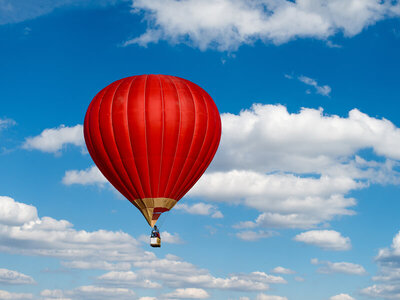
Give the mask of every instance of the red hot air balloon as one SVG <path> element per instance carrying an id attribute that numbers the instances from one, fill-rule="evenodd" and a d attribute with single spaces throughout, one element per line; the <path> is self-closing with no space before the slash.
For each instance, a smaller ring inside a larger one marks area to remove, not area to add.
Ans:
<path id="1" fill-rule="evenodd" d="M 84 123 L 84 137 L 89 152 L 95 163 L 110 183 L 134 205 L 139 209 L 152 228 L 162 213 L 170 210 L 190 189 L 205 171 L 216 153 L 221 138 L 221 122 L 218 110 L 211 97 L 199 86 L 185 79 L 164 75 L 140 75 L 117 80 L 100 91 L 91 102 L 87 111 Z"/>

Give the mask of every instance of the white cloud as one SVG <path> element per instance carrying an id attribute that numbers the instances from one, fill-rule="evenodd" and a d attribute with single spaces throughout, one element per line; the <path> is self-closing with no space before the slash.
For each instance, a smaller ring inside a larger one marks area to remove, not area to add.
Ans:
<path id="1" fill-rule="evenodd" d="M 102 270 L 128 270 L 131 268 L 131 264 L 128 262 L 111 263 L 106 261 L 62 261 L 61 263 L 64 267 L 72 269 L 82 269 L 93 270 L 97 269 Z"/>
<path id="2" fill-rule="evenodd" d="M 375 281 L 377 281 L 380 283 L 365 288 L 360 292 L 363 294 L 372 297 L 387 299 L 398 299 L 400 296 L 400 288 L 399 284 L 400 280 L 400 231 L 394 237 L 391 246 L 387 248 L 380 249 L 377 256 L 376 255 L 375 260 L 378 264 L 378 274 L 371 278 Z"/>
<path id="3" fill-rule="evenodd" d="M 33 299 L 33 295 L 29 293 L 12 293 L 4 290 L 0 290 L 0 299 L 7 300 L 24 300 Z"/>
<path id="4" fill-rule="evenodd" d="M 301 76 L 298 77 L 298 81 L 299 80 L 307 85 L 313 86 L 315 89 L 317 94 L 320 94 L 324 96 L 329 96 L 329 95 L 331 91 L 331 87 L 327 85 L 319 86 L 316 80 L 306 76 L 301 75 Z"/>
<path id="5" fill-rule="evenodd" d="M 97 280 L 101 283 L 105 285 L 128 286 L 139 287 L 149 289 L 157 289 L 163 287 L 159 283 L 152 281 L 148 279 L 144 279 L 137 274 L 131 271 L 121 272 L 123 271 L 112 271 L 97 277 Z"/>
<path id="6" fill-rule="evenodd" d="M 275 267 L 272 271 L 273 273 L 282 274 L 293 274 L 297 273 L 293 270 L 289 269 L 279 266 L 277 267 Z"/>
<path id="7" fill-rule="evenodd" d="M 183 241 L 180 237 L 178 233 L 172 234 L 166 231 L 162 231 L 160 234 L 161 236 L 162 242 L 173 244 L 182 244 L 183 242 Z"/>
<path id="8" fill-rule="evenodd" d="M 202 203 L 196 203 L 192 205 L 178 203 L 174 206 L 174 210 L 181 210 L 191 214 L 208 216 L 209 215 L 213 218 L 223 218 L 223 214 L 219 211 L 215 205 L 208 204 Z"/>
<path id="9" fill-rule="evenodd" d="M 6 129 L 12 126 L 16 125 L 16 121 L 12 120 L 14 119 L 4 118 L 0 118 L 0 131 L 4 129 Z"/>
<path id="10" fill-rule="evenodd" d="M 294 239 L 296 241 L 302 242 L 320 247 L 326 250 L 341 251 L 350 250 L 351 246 L 350 238 L 342 236 L 339 232 L 332 230 L 313 230 L 311 231 L 304 232 L 295 236 Z"/>
<path id="11" fill-rule="evenodd" d="M 205 299 L 210 297 L 210 295 L 205 290 L 197 288 L 179 288 L 172 292 L 164 295 L 164 297 L 170 298 L 189 299 Z"/>
<path id="12" fill-rule="evenodd" d="M 355 109 L 351 110 L 347 117 L 324 114 L 323 110 L 309 109 L 303 108 L 299 113 L 289 113 L 286 107 L 279 105 L 267 105 L 255 104 L 251 109 L 242 111 L 237 115 L 227 113 L 222 115 L 223 134 L 220 147 L 209 170 L 189 192 L 189 196 L 196 196 L 213 201 L 218 201 L 245 205 L 262 212 L 256 221 L 240 223 L 237 227 L 248 228 L 263 227 L 312 228 L 329 221 L 338 216 L 355 214 L 350 208 L 356 205 L 356 200 L 345 195 L 354 190 L 368 187 L 370 183 L 387 184 L 400 184 L 400 175 L 396 170 L 400 156 L 400 129 L 395 126 L 389 120 L 373 118 Z M 368 161 L 361 156 L 360 151 L 371 149 L 379 159 Z"/>
<path id="13" fill-rule="evenodd" d="M 319 267 L 318 272 L 327 274 L 334 273 L 339 273 L 355 275 L 365 275 L 366 273 L 365 268 L 360 265 L 352 263 L 346 262 L 336 262 L 324 261 L 320 261 L 317 259 L 313 259 L 312 258 L 311 263 L 317 265 L 322 265 L 324 266 L 320 268 Z"/>
<path id="14" fill-rule="evenodd" d="M 347 294 L 340 294 L 330 297 L 330 299 L 328 300 L 355 300 L 354 298 Z"/>
<path id="15" fill-rule="evenodd" d="M 396 160 L 400 159 L 400 129 L 396 127 L 389 120 L 373 118 L 355 109 L 351 110 L 346 118 L 335 115 L 328 115 L 324 113 L 322 108 L 316 109 L 303 108 L 297 113 L 289 113 L 286 107 L 279 105 L 270 105 L 254 104 L 251 109 L 241 111 L 239 115 L 227 113 L 222 114 L 223 133 L 220 148 L 215 158 L 214 169 L 223 170 L 231 169 L 270 172 L 276 171 L 302 173 L 320 173 L 332 175 L 344 174 L 353 171 L 351 176 L 355 178 L 366 177 L 366 173 L 356 172 L 348 164 L 359 150 L 371 148 L 377 155 Z M 359 164 L 366 162 L 353 162 Z"/>
<path id="16" fill-rule="evenodd" d="M 263 231 L 265 230 L 253 231 L 248 230 L 246 231 L 241 231 L 237 233 L 236 234 L 237 237 L 242 240 L 247 241 L 257 241 L 264 238 L 269 238 L 273 236 L 277 235 L 277 233 L 272 231 Z"/>
<path id="17" fill-rule="evenodd" d="M 20 214 L 30 216 L 23 218 L 16 216 L 20 221 L 15 224 L 6 224 L 0 214 L 0 252 L 23 255 L 53 257 L 61 260 L 64 267 L 80 269 L 102 269 L 113 270 L 97 278 L 97 282 L 107 286 L 86 286 L 67 291 L 57 290 L 46 290 L 42 292 L 42 297 L 61 299 L 105 299 L 115 292 L 119 299 L 130 299 L 134 293 L 124 286 L 139 286 L 143 288 L 157 288 L 161 285 L 173 288 L 210 288 L 224 290 L 255 291 L 263 291 L 268 290 L 270 284 L 283 284 L 287 282 L 281 277 L 271 275 L 257 271 L 246 274 L 231 274 L 225 277 L 214 277 L 207 269 L 200 269 L 194 265 L 170 254 L 160 260 L 154 253 L 143 251 L 138 241 L 126 233 L 101 230 L 90 232 L 74 229 L 72 224 L 65 220 L 57 220 L 50 217 L 38 217 L 35 207 L 32 214 L 26 214 L 24 210 L 32 211 L 32 207 L 15 201 L 10 198 L 6 197 L 5 206 L 18 207 Z M 29 281 L 23 274 L 19 274 L 20 281 L 24 278 Z M 160 282 L 153 282 L 155 277 Z M 171 235 L 174 239 L 178 235 Z M 131 282 L 136 277 L 135 283 Z"/>
<path id="18" fill-rule="evenodd" d="M 153 258 L 154 254 L 142 250 L 138 241 L 129 235 L 123 232 L 115 232 L 104 230 L 99 230 L 91 232 L 74 229 L 72 224 L 65 220 L 57 220 L 50 217 L 38 217 L 36 208 L 22 203 L 19 203 L 8 197 L 2 197 L 0 200 L 3 212 L 14 212 L 16 222 L 11 224 L 9 215 L 0 213 L 0 251 L 14 254 L 31 255 L 53 257 L 74 261 L 81 260 L 85 260 L 88 262 L 105 261 L 112 262 L 130 262 L 138 259 L 143 260 Z"/>
<path id="19" fill-rule="evenodd" d="M 361 294 L 366 295 L 373 298 L 394 299 L 399 299 L 400 297 L 400 288 L 399 284 L 395 283 L 391 284 L 375 284 L 361 290 Z"/>
<path id="20" fill-rule="evenodd" d="M 9 197 L 4 196 L 0 196 L 0 224 L 7 225 L 15 226 L 22 225 L 31 221 L 37 219 L 37 211 L 35 207 L 31 205 L 27 205 L 23 203 L 17 202 L 13 199 Z"/>
<path id="21" fill-rule="evenodd" d="M 318 178 L 305 178 L 289 174 L 262 174 L 254 171 L 234 170 L 233 171 L 209 173 L 204 175 L 189 194 L 193 196 L 202 196 L 212 200 L 240 203 L 266 213 L 262 213 L 254 223 L 241 223 L 235 227 L 240 228 L 246 228 L 258 226 L 271 227 L 310 228 L 321 222 L 329 220 L 338 215 L 351 215 L 355 213 L 348 208 L 355 205 L 356 201 L 352 198 L 346 198 L 340 195 L 362 186 L 353 179 L 344 177 L 333 177 L 325 176 Z"/>
<path id="22" fill-rule="evenodd" d="M 263 291 L 268 289 L 270 284 L 282 284 L 287 282 L 282 277 L 270 275 L 263 272 L 252 272 L 248 274 L 232 274 L 226 278 L 216 277 L 212 276 L 206 269 L 199 269 L 192 264 L 181 260 L 173 256 L 169 256 L 163 259 L 157 259 L 146 261 L 138 261 L 134 263 L 135 267 L 139 268 L 138 275 L 142 278 L 156 278 L 164 282 L 164 285 L 171 287 L 186 287 L 209 288 L 224 290 L 255 291 Z"/>
<path id="23" fill-rule="evenodd" d="M 157 300 L 157 298 L 153 297 L 140 297 L 139 300 Z"/>
<path id="24" fill-rule="evenodd" d="M 244 44 L 252 44 L 258 40 L 268 43 L 281 44 L 297 38 L 313 38 L 325 40 L 339 32 L 343 32 L 345 36 L 350 37 L 359 33 L 368 26 L 388 17 L 400 14 L 400 5 L 388 1 L 382 2 L 374 0 L 337 0 L 333 1 L 305 0 L 292 1 L 280 0 L 265 0 L 261 1 L 251 0 L 204 0 L 200 2 L 195 0 L 180 1 L 176 0 L 132 0 L 132 12 L 136 14 L 144 12 L 148 27 L 145 33 L 140 36 L 125 42 L 125 45 L 134 44 L 145 46 L 151 43 L 156 43 L 161 40 L 166 40 L 172 43 L 185 43 L 201 49 L 213 48 L 222 51 L 232 51 Z"/>
<path id="25" fill-rule="evenodd" d="M 102 186 L 108 182 L 106 178 L 104 176 L 96 166 L 92 166 L 84 170 L 70 170 L 66 171 L 64 176 L 62 180 L 63 184 L 68 185 L 76 184 L 87 185 L 97 185 Z"/>
<path id="26" fill-rule="evenodd" d="M 0 283 L 5 284 L 21 285 L 28 284 L 35 284 L 35 282 L 33 278 L 29 276 L 16 271 L 1 268 L 0 271 Z"/>
<path id="27" fill-rule="evenodd" d="M 269 295 L 261 293 L 256 296 L 256 300 L 288 300 L 288 298 L 274 295 Z"/>
<path id="28" fill-rule="evenodd" d="M 48 129 L 43 130 L 41 134 L 37 136 L 33 137 L 27 137 L 23 146 L 24 149 L 33 150 L 38 150 L 44 152 L 55 153 L 59 153 L 66 145 L 71 144 L 80 147 L 84 147 L 83 129 L 83 125 L 77 125 L 73 127 L 67 127 L 63 125 L 58 126 L 60 127 Z"/>
<path id="29" fill-rule="evenodd" d="M 40 293 L 42 297 L 45 297 L 45 299 L 58 299 L 67 300 L 72 299 L 99 300 L 117 299 L 124 300 L 129 300 L 134 299 L 135 295 L 134 291 L 126 288 L 119 288 L 95 286 L 90 285 L 88 286 L 81 286 L 72 290 L 44 290 Z"/>

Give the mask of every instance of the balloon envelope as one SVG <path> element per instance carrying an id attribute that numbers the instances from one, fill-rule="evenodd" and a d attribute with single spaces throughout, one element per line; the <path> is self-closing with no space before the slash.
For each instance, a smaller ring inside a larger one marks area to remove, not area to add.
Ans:
<path id="1" fill-rule="evenodd" d="M 218 110 L 213 100 L 202 88 L 187 80 L 173 76 L 161 75 L 139 75 L 118 80 L 107 86 L 96 95 L 90 104 L 85 117 L 84 126 L 85 141 L 89 152 L 95 163 L 103 174 L 113 186 L 141 211 L 150 226 L 154 226 L 160 214 L 171 209 L 189 190 L 197 181 L 209 165 L 217 150 L 221 135 L 221 122 Z"/>

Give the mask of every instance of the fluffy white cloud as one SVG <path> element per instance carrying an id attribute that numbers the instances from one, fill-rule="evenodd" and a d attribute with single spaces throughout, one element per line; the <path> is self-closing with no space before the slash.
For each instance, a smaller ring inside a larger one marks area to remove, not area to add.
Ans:
<path id="1" fill-rule="evenodd" d="M 16 225 L 14 226 L 22 225 L 31 221 L 37 219 L 37 211 L 34 206 L 28 205 L 14 201 L 12 198 L 4 196 L 0 196 L 0 224 L 7 225 Z"/>
<path id="2" fill-rule="evenodd" d="M 359 150 L 371 148 L 377 154 L 390 159 L 400 159 L 400 130 L 387 120 L 370 117 L 356 109 L 351 110 L 346 118 L 341 116 L 324 114 L 323 110 L 303 108 L 297 113 L 289 113 L 286 107 L 281 105 L 270 105 L 254 104 L 251 109 L 242 111 L 237 115 L 227 113 L 222 115 L 223 133 L 220 148 L 215 158 L 214 168 L 221 170 L 233 169 L 272 172 L 276 171 L 302 173 L 322 173 L 328 175 L 343 175 L 364 162 L 353 162 L 357 165 L 347 165 Z M 357 170 L 353 170 L 350 175 L 355 178 L 364 177 L 368 175 Z"/>
<path id="3" fill-rule="evenodd" d="M 365 268 L 360 265 L 352 263 L 346 262 L 336 262 L 324 261 L 320 261 L 317 259 L 313 259 L 312 258 L 311 263 L 316 265 L 320 265 L 324 266 L 320 268 L 319 267 L 318 272 L 327 274 L 334 273 L 341 273 L 355 275 L 365 275 L 366 273 Z"/>
<path id="4" fill-rule="evenodd" d="M 345 36 L 351 37 L 361 32 L 364 28 L 390 16 L 399 15 L 400 5 L 386 1 L 367 0 L 363 1 L 355 0 L 337 0 L 333 1 L 307 0 L 288 1 L 284 0 L 205 0 L 201 1 L 191 0 L 182 1 L 176 0 L 132 0 L 133 13 L 145 13 L 145 19 L 148 23 L 148 27 L 145 33 L 140 36 L 125 42 L 125 45 L 138 44 L 143 46 L 163 40 L 173 43 L 185 43 L 201 49 L 213 48 L 223 51 L 235 50 L 243 44 L 252 44 L 258 40 L 268 43 L 281 44 L 296 38 L 315 38 L 325 40 L 339 32 L 343 32 Z"/>
<path id="5" fill-rule="evenodd" d="M 271 231 L 266 231 L 262 230 L 256 231 L 247 230 L 245 231 L 241 231 L 237 233 L 236 234 L 237 237 L 242 240 L 247 241 L 257 241 L 264 238 L 268 238 L 276 235 L 278 233 Z"/>
<path id="6" fill-rule="evenodd" d="M 4 290 L 0 290 L 0 299 L 9 300 L 24 300 L 33 299 L 33 295 L 29 293 L 12 293 Z"/>
<path id="7" fill-rule="evenodd" d="M 0 269 L 0 283 L 5 284 L 14 284 L 18 285 L 29 284 L 34 284 L 35 282 L 33 278 L 29 276 L 16 271 L 5 269 L 1 268 L 3 269 Z"/>
<path id="8" fill-rule="evenodd" d="M 219 211 L 215 205 L 208 204 L 202 203 L 196 203 L 192 205 L 178 203 L 174 206 L 174 210 L 181 210 L 186 212 L 190 214 L 201 215 L 209 215 L 213 218 L 223 218 L 223 214 Z"/>
<path id="9" fill-rule="evenodd" d="M 275 267 L 272 271 L 273 273 L 282 274 L 292 274 L 297 273 L 293 270 L 289 269 L 279 266 L 277 267 Z"/>
<path id="10" fill-rule="evenodd" d="M 92 166 L 84 170 L 70 170 L 66 171 L 64 176 L 62 180 L 62 183 L 66 185 L 78 184 L 85 185 L 92 185 L 96 184 L 102 186 L 108 182 L 106 178 L 104 176 L 96 166 Z"/>
<path id="11" fill-rule="evenodd" d="M 190 196 L 217 201 L 241 204 L 257 209 L 262 212 L 255 222 L 243 222 L 236 227 L 253 228 L 258 226 L 269 227 L 311 228 L 341 215 L 351 215 L 355 213 L 350 208 L 356 204 L 355 199 L 345 196 L 351 191 L 368 187 L 369 183 L 392 184 L 400 184 L 400 175 L 395 169 L 399 165 L 400 153 L 400 130 L 388 120 L 373 118 L 353 108 L 347 117 L 324 114 L 322 109 L 302 109 L 297 113 L 289 113 L 286 107 L 279 105 L 267 105 L 255 104 L 251 109 L 241 111 L 239 115 L 229 114 L 222 114 L 222 137 L 221 144 L 210 170 L 204 175 L 189 193 Z M 365 149 L 371 149 L 379 159 L 366 161 L 359 153 Z"/>
<path id="12" fill-rule="evenodd" d="M 349 250 L 351 246 L 350 238 L 342 236 L 339 232 L 332 230 L 313 230 L 311 231 L 304 232 L 295 236 L 294 239 L 296 241 L 302 242 L 320 247 L 326 250 L 340 251 Z"/>
<path id="13" fill-rule="evenodd" d="M 290 174 L 263 174 L 253 171 L 233 170 L 225 172 L 216 172 L 204 175 L 189 194 L 193 196 L 202 196 L 215 201 L 220 201 L 241 203 L 265 213 L 261 214 L 254 224 L 249 223 L 241 224 L 235 227 L 242 228 L 259 226 L 270 227 L 292 227 L 309 228 L 321 222 L 329 220 L 338 215 L 351 215 L 355 213 L 348 208 L 355 205 L 356 201 L 352 198 L 347 198 L 340 195 L 362 186 L 353 179 L 344 177 L 333 177 L 325 176 L 318 178 L 304 178 Z"/>
<path id="14" fill-rule="evenodd" d="M 61 125 L 56 128 L 47 129 L 43 130 L 41 134 L 37 136 L 33 137 L 27 137 L 23 146 L 24 149 L 33 150 L 38 150 L 44 152 L 55 153 L 59 153 L 60 150 L 67 145 L 70 144 L 81 147 L 85 146 L 83 135 L 83 126 L 79 124 L 73 127 L 68 127 Z"/>
<path id="15" fill-rule="evenodd" d="M 210 295 L 204 289 L 194 288 L 179 288 L 172 292 L 164 295 L 164 297 L 170 298 L 189 299 L 205 299 L 210 297 Z"/>
<path id="16" fill-rule="evenodd" d="M 74 229 L 72 224 L 65 220 L 57 220 L 50 217 L 38 217 L 36 208 L 22 203 L 19 203 L 8 197 L 3 197 L 0 202 L 2 206 L 2 211 L 6 211 L 14 212 L 16 222 L 12 223 L 9 221 L 10 217 L 6 214 L 0 212 L 0 251 L 15 254 L 44 256 L 60 258 L 66 260 L 85 260 L 88 262 L 97 261 L 120 262 L 129 262 L 139 259 L 144 260 L 153 258 L 154 254 L 142 251 L 139 242 L 126 233 L 101 230 L 90 232 L 83 230 L 78 230 Z"/>
<path id="17" fill-rule="evenodd" d="M 225 277 L 214 277 L 208 270 L 200 268 L 173 255 L 167 255 L 164 259 L 157 258 L 154 253 L 143 251 L 138 241 L 126 233 L 101 230 L 90 232 L 74 229 L 72 224 L 65 220 L 57 220 L 50 217 L 38 217 L 35 207 L 32 214 L 26 214 L 24 210 L 32 211 L 32 206 L 25 205 L 6 197 L 6 206 L 15 207 L 17 203 L 19 214 L 28 215 L 15 224 L 6 224 L 0 214 L 0 252 L 25 255 L 51 257 L 62 259 L 62 265 L 69 268 L 84 269 L 103 269 L 111 271 L 98 277 L 96 281 L 102 285 L 81 287 L 71 290 L 44 290 L 41 295 L 46 299 L 107 299 L 113 292 L 120 299 L 131 299 L 133 292 L 126 287 L 157 288 L 164 286 L 175 288 L 208 288 L 226 290 L 255 291 L 263 291 L 268 290 L 270 284 L 283 284 L 287 282 L 281 277 L 271 275 L 257 271 L 246 274 L 231 274 Z M 0 270 L 0 279 L 22 283 L 33 283 L 33 279 L 26 275 L 7 270 Z M 169 240 L 164 235 L 163 240 Z M 159 282 L 153 282 L 155 277 Z M 174 239 L 177 235 L 171 235 Z"/>
<path id="18" fill-rule="evenodd" d="M 256 291 L 263 291 L 268 289 L 270 284 L 281 284 L 286 282 L 282 277 L 270 275 L 263 272 L 254 272 L 247 274 L 232 274 L 228 277 L 224 278 L 212 276 L 206 269 L 199 269 L 192 264 L 181 260 L 178 258 L 170 255 L 163 259 L 156 259 L 149 261 L 138 261 L 134 263 L 135 267 L 139 268 L 138 275 L 142 278 L 156 278 L 163 281 L 165 286 L 174 287 L 186 287 L 209 288 L 225 290 Z"/>
<path id="19" fill-rule="evenodd" d="M 135 295 L 134 291 L 126 288 L 114 288 L 97 286 L 93 286 L 83 286 L 70 290 L 62 291 L 64 290 L 44 290 L 39 294 L 47 300 L 55 299 L 70 300 L 74 299 L 97 300 L 118 299 L 125 300 L 129 300 L 134 299 Z"/>
<path id="20" fill-rule="evenodd" d="M 347 294 L 340 294 L 330 297 L 330 299 L 328 300 L 355 300 L 354 298 Z"/>
<path id="21" fill-rule="evenodd" d="M 286 299 L 288 298 L 279 296 L 273 295 L 269 295 L 261 293 L 256 296 L 256 300 L 288 300 Z"/>
<path id="22" fill-rule="evenodd" d="M 331 91 L 331 87 L 327 85 L 320 86 L 315 79 L 302 75 L 298 77 L 298 80 L 302 82 L 307 85 L 311 86 L 315 88 L 317 94 L 320 94 L 324 96 L 329 96 L 329 95 Z"/>

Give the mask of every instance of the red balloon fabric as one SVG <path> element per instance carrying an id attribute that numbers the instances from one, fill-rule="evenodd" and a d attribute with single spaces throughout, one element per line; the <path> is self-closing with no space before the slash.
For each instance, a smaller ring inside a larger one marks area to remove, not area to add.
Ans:
<path id="1" fill-rule="evenodd" d="M 166 75 L 139 75 L 118 80 L 107 86 L 96 95 L 90 104 L 85 117 L 84 126 L 85 141 L 89 152 L 96 165 L 111 184 L 142 212 L 150 226 L 154 226 L 160 214 L 171 209 L 190 189 L 198 180 L 205 171 L 216 153 L 221 138 L 221 122 L 219 112 L 212 98 L 199 86 L 185 79 Z"/>

